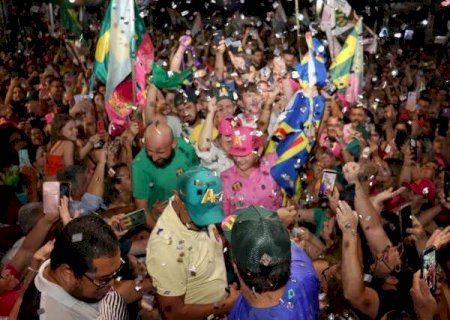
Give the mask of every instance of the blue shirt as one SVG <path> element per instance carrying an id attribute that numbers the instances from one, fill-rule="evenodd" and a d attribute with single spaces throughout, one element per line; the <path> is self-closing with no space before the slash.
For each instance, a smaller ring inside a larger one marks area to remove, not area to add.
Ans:
<path id="1" fill-rule="evenodd" d="M 299 248 L 296 244 L 292 243 L 291 248 L 292 257 L 291 266 L 291 275 L 279 304 L 272 307 L 264 308 L 257 308 L 250 306 L 242 295 L 237 299 L 228 317 L 229 320 L 315 320 L 319 319 L 319 302 L 318 298 L 319 292 L 319 283 L 311 261 L 305 252 Z"/>

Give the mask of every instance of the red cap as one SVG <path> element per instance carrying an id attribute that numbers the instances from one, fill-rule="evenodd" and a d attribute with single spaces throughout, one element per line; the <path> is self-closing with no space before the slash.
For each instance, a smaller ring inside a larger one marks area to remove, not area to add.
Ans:
<path id="1" fill-rule="evenodd" d="M 405 182 L 402 184 L 411 190 L 415 193 L 424 197 L 433 202 L 436 197 L 437 193 L 436 187 L 432 180 L 426 178 L 422 178 L 411 183 L 409 182 Z"/>

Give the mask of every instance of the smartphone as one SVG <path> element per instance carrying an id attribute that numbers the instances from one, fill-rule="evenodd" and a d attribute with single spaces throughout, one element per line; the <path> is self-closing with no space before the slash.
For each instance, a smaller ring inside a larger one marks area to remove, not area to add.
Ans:
<path id="1" fill-rule="evenodd" d="M 400 209 L 399 220 L 400 218 L 400 233 L 402 237 L 406 237 L 408 234 L 406 231 L 407 229 L 412 228 L 412 215 L 410 203 Z"/>
<path id="2" fill-rule="evenodd" d="M 213 32 L 213 42 L 215 45 L 219 45 L 219 44 L 223 37 L 223 31 L 221 30 L 217 30 Z"/>
<path id="3" fill-rule="evenodd" d="M 326 169 L 322 171 L 322 177 L 319 188 L 319 192 L 318 194 L 320 199 L 327 199 L 326 197 L 327 193 L 331 193 L 333 190 L 335 186 L 337 174 L 337 171 Z M 325 204 L 321 202 L 321 207 Z"/>
<path id="4" fill-rule="evenodd" d="M 436 248 L 433 246 L 424 250 L 422 254 L 421 261 L 421 278 L 425 279 L 426 282 L 431 292 L 434 292 L 436 289 L 436 273 L 437 265 L 436 252 Z"/>
<path id="5" fill-rule="evenodd" d="M 70 199 L 71 193 L 71 186 L 69 182 L 60 182 L 59 191 L 60 195 L 60 199 L 63 199 L 61 198 L 66 197 Z"/>
<path id="6" fill-rule="evenodd" d="M 58 181 L 51 181 L 47 182 L 43 182 L 43 210 L 44 214 L 53 213 L 58 212 L 60 203 L 60 182 Z"/>
<path id="7" fill-rule="evenodd" d="M 226 47 L 228 47 L 232 46 L 232 45 L 235 40 L 233 38 L 229 37 L 224 40 L 225 42 Z"/>
<path id="8" fill-rule="evenodd" d="M 128 230 L 130 230 L 142 225 L 144 225 L 146 222 L 145 210 L 144 209 L 140 209 L 135 211 L 134 211 L 127 214 L 122 218 L 122 223 L 124 227 Z"/>
<path id="9" fill-rule="evenodd" d="M 103 120 L 98 120 L 97 123 L 97 132 L 99 135 L 103 135 L 106 131 L 105 129 L 105 125 Z"/>
<path id="10" fill-rule="evenodd" d="M 404 33 L 404 39 L 407 40 L 412 40 L 414 35 L 414 31 L 410 29 L 406 29 Z"/>
<path id="11" fill-rule="evenodd" d="M 343 200 L 347 202 L 351 208 L 354 208 L 355 193 L 356 191 L 355 186 L 356 185 L 353 184 L 345 186 L 343 196 Z"/>
<path id="12" fill-rule="evenodd" d="M 416 111 L 417 105 L 417 93 L 415 92 L 408 92 L 407 96 L 406 109 L 411 112 L 412 112 Z"/>
<path id="13" fill-rule="evenodd" d="M 410 149 L 412 157 L 413 160 L 417 160 L 417 141 L 414 139 L 410 139 Z"/>
<path id="14" fill-rule="evenodd" d="M 334 84 L 334 83 L 330 81 L 326 81 L 326 86 L 323 88 L 328 95 L 331 96 L 336 93 L 337 89 L 337 88 Z"/>
<path id="15" fill-rule="evenodd" d="M 444 193 L 445 201 L 448 201 L 450 194 L 450 171 L 445 171 L 444 174 L 444 185 L 443 190 L 444 188 Z"/>
<path id="16" fill-rule="evenodd" d="M 394 140 L 397 148 L 400 150 L 402 146 L 403 146 L 406 141 L 408 137 L 408 135 L 406 131 L 402 130 L 398 130 L 397 132 Z"/>
<path id="17" fill-rule="evenodd" d="M 153 307 L 155 303 L 155 296 L 152 294 L 144 294 L 142 298 L 143 303 L 147 304 L 148 306 Z"/>
<path id="18" fill-rule="evenodd" d="M 94 144 L 94 149 L 99 149 L 103 148 L 104 144 L 105 146 L 105 141 L 101 139 L 99 141 Z"/>
<path id="19" fill-rule="evenodd" d="M 21 167 L 21 168 L 26 165 L 30 164 L 29 154 L 27 149 L 22 149 L 20 150 L 19 151 L 19 167 Z"/>

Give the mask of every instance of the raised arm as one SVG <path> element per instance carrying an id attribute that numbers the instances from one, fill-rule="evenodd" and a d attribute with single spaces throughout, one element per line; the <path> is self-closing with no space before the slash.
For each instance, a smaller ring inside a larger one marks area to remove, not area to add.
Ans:
<path id="1" fill-rule="evenodd" d="M 13 90 L 15 87 L 19 85 L 19 78 L 17 77 L 15 77 L 11 79 L 10 84 L 8 87 L 8 90 L 5 97 L 4 105 L 5 107 L 9 106 L 12 100 Z"/>
<path id="2" fill-rule="evenodd" d="M 216 77 L 219 81 L 223 79 L 224 69 L 224 53 L 226 49 L 225 43 L 222 39 L 219 44 L 215 49 L 215 73 Z"/>
<path id="3" fill-rule="evenodd" d="M 208 112 L 202 129 L 198 143 L 198 147 L 199 151 L 204 152 L 209 150 L 211 146 L 211 139 L 214 126 L 214 120 L 216 112 L 216 98 L 212 98 L 208 103 Z"/>
<path id="4" fill-rule="evenodd" d="M 179 46 L 172 59 L 170 63 L 170 71 L 179 72 L 180 70 L 181 64 L 183 57 L 185 51 L 188 46 L 190 46 L 192 39 L 190 36 L 182 36 L 179 40 Z"/>
<path id="5" fill-rule="evenodd" d="M 267 132 L 269 125 L 274 103 L 276 98 L 280 92 L 278 88 L 275 88 L 274 90 L 268 97 L 264 103 L 263 107 L 258 120 L 258 130 L 259 130 L 265 134 L 269 133 Z"/>
<path id="6" fill-rule="evenodd" d="M 339 201 L 336 218 L 343 235 L 342 242 L 342 279 L 344 296 L 350 303 L 350 304 L 361 312 L 374 320 L 378 312 L 379 304 L 379 298 L 377 293 L 372 289 L 365 286 L 363 278 L 363 272 L 361 263 L 358 257 L 359 238 L 357 233 L 358 221 L 357 213 L 351 209 L 347 203 L 343 201 Z"/>
<path id="7" fill-rule="evenodd" d="M 104 194 L 104 182 L 106 162 L 106 149 L 104 148 L 96 151 L 96 158 L 97 164 L 91 181 L 88 187 L 87 192 L 102 198 Z"/>
<path id="8" fill-rule="evenodd" d="M 349 184 L 355 184 L 355 197 L 354 201 L 355 205 L 355 209 L 359 216 L 361 225 L 369 246 L 374 257 L 379 253 L 383 252 L 387 246 L 391 246 L 392 244 L 385 232 L 382 226 L 381 218 L 370 200 L 370 199 L 359 180 L 359 175 L 360 165 L 354 162 L 350 162 L 344 166 L 343 170 L 345 177 Z"/>

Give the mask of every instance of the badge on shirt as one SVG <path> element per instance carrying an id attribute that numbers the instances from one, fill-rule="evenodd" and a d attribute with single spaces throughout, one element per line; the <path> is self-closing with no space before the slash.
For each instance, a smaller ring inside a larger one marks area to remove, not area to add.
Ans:
<path id="1" fill-rule="evenodd" d="M 242 187 L 242 183 L 239 181 L 235 181 L 237 182 L 233 183 L 232 187 L 233 191 L 237 191 L 241 190 Z"/>
<path id="2" fill-rule="evenodd" d="M 181 168 L 181 167 L 177 169 L 176 172 L 177 177 L 181 176 L 182 175 L 184 171 L 183 168 Z"/>

